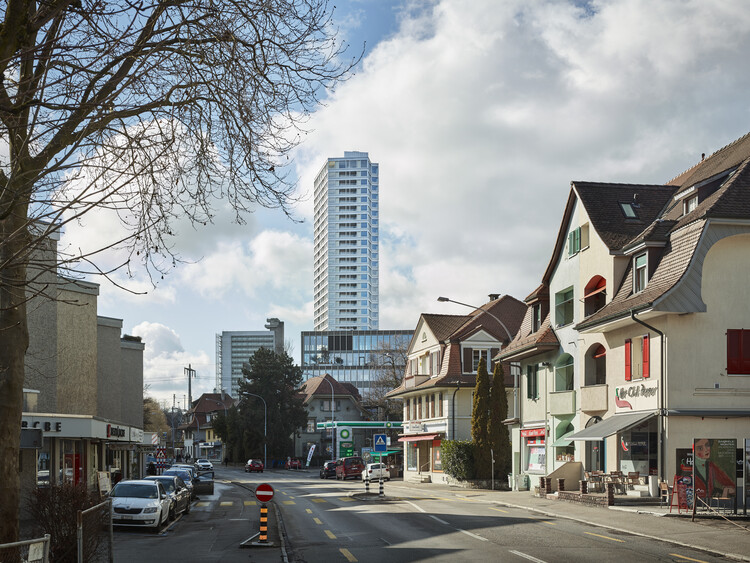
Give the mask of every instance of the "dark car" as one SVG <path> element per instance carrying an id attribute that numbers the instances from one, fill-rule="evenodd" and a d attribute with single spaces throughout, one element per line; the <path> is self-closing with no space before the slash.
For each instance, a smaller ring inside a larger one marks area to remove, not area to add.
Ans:
<path id="1" fill-rule="evenodd" d="M 264 466 L 263 462 L 257 459 L 248 459 L 245 465 L 245 472 L 264 472 Z"/>
<path id="2" fill-rule="evenodd" d="M 356 456 L 341 458 L 336 465 L 336 480 L 345 480 L 349 478 L 360 479 L 362 471 L 365 469 L 363 458 Z"/>
<path id="3" fill-rule="evenodd" d="M 320 470 L 320 478 L 325 479 L 336 476 L 336 461 L 329 461 L 324 463 Z"/>
<path id="4" fill-rule="evenodd" d="M 182 468 L 176 468 L 172 467 L 164 471 L 161 475 L 170 476 L 174 476 L 178 477 L 183 480 L 190 492 L 190 496 L 191 500 L 195 499 L 197 494 L 195 490 L 195 479 L 192 474 L 188 471 Z"/>
<path id="5" fill-rule="evenodd" d="M 170 498 L 171 502 L 169 512 L 170 519 L 174 520 L 177 515 L 190 512 L 191 504 L 191 493 L 184 481 L 180 477 L 168 475 L 160 475 L 156 476 L 149 476 L 144 479 L 161 482 Z"/>

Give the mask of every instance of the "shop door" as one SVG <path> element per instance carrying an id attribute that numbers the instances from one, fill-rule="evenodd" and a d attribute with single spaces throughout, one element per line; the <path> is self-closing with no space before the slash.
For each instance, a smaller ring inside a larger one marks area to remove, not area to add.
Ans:
<path id="1" fill-rule="evenodd" d="M 589 471 L 605 471 L 604 446 L 604 441 L 587 441 L 585 446 L 586 450 L 585 452 L 586 458 L 585 468 Z"/>
<path id="2" fill-rule="evenodd" d="M 430 444 L 427 440 L 418 442 L 418 452 L 419 468 L 419 472 L 431 472 L 431 466 Z"/>

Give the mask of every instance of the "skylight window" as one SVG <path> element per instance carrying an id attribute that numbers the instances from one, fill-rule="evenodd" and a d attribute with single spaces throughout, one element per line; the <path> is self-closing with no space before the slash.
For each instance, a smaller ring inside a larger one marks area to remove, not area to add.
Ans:
<path id="1" fill-rule="evenodd" d="M 626 218 L 637 218 L 636 208 L 636 204 L 632 203 L 620 203 L 621 208 Z"/>

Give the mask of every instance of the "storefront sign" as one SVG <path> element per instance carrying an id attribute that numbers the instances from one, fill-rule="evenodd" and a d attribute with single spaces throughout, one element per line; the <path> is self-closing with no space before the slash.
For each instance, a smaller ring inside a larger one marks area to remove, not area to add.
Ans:
<path id="1" fill-rule="evenodd" d="M 62 432 L 62 421 L 57 421 L 43 420 L 45 421 L 36 420 L 30 423 L 30 422 L 26 420 L 22 420 L 21 428 L 31 428 L 40 429 L 45 432 Z"/>
<path id="2" fill-rule="evenodd" d="M 545 436 L 545 428 L 534 428 L 532 429 L 521 429 L 521 437 L 528 437 Z"/>
<path id="3" fill-rule="evenodd" d="M 126 437 L 126 432 L 125 428 L 123 428 L 109 424 L 107 424 L 106 431 L 106 438 L 115 437 Z"/>
<path id="4" fill-rule="evenodd" d="M 616 411 L 616 413 L 621 413 L 654 409 L 658 409 L 658 380 L 643 380 L 635 382 L 628 383 L 614 387 Z"/>

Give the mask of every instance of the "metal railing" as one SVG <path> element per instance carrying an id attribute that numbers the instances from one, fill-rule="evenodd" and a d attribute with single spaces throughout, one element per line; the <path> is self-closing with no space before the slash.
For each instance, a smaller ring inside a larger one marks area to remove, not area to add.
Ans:
<path id="1" fill-rule="evenodd" d="M 111 499 L 107 499 L 106 501 L 77 513 L 77 559 L 78 563 L 104 561 L 113 562 L 113 533 Z"/>
<path id="2" fill-rule="evenodd" d="M 0 563 L 49 563 L 50 534 L 46 534 L 41 538 L 27 540 L 5 544 L 0 544 Z"/>

